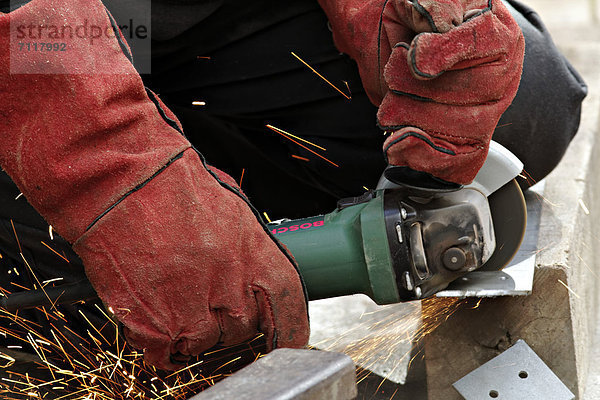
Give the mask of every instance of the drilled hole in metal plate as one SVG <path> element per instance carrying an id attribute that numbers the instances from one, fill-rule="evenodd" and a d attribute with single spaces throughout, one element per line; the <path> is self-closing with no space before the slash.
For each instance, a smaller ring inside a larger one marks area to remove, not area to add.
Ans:
<path id="1" fill-rule="evenodd" d="M 492 390 L 489 392 L 489 396 L 492 398 L 496 398 L 500 395 L 499 394 L 496 390 Z"/>
<path id="2" fill-rule="evenodd" d="M 519 372 L 519 377 L 523 379 L 526 379 L 528 377 L 528 373 L 526 371 L 523 371 Z"/>

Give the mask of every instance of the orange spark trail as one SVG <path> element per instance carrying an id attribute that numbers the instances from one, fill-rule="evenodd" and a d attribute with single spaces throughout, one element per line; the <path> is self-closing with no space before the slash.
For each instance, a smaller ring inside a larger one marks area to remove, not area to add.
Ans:
<path id="1" fill-rule="evenodd" d="M 62 255 L 56 251 L 43 241 L 41 241 L 42 244 L 58 256 L 64 260 L 68 263 L 70 263 L 70 261 Z"/>
<path id="2" fill-rule="evenodd" d="M 240 188 L 241 189 L 244 176 L 245 172 L 245 168 L 243 168 L 242 171 L 241 176 L 239 181 L 239 185 L 238 185 Z"/>
<path id="3" fill-rule="evenodd" d="M 270 129 L 274 130 L 279 133 L 282 133 L 295 139 L 303 142 L 324 151 L 327 151 L 327 149 L 318 145 L 315 144 L 307 140 L 300 137 L 294 135 L 281 129 L 269 124 L 265 126 Z"/>
<path id="4" fill-rule="evenodd" d="M 308 162 L 309 161 L 311 161 L 307 158 L 303 157 L 292 154 L 291 157 L 297 159 Z"/>
<path id="5" fill-rule="evenodd" d="M 346 99 L 351 100 L 351 97 L 346 94 L 323 76 L 307 63 L 297 55 L 293 52 L 291 52 L 292 55 L 307 67 L 314 73 L 322 79 L 333 88 L 345 97 Z"/>
<path id="6" fill-rule="evenodd" d="M 276 129 L 275 129 L 269 125 L 265 126 L 273 131 L 303 148 L 312 153 L 336 167 L 339 167 L 339 165 L 321 155 L 309 148 L 303 145 L 297 141 L 286 135 Z"/>
<path id="7" fill-rule="evenodd" d="M 14 224 L 12 219 L 10 220 L 13 231 L 19 248 L 19 251 L 22 255 L 22 250 L 19 239 L 18 238 Z"/>

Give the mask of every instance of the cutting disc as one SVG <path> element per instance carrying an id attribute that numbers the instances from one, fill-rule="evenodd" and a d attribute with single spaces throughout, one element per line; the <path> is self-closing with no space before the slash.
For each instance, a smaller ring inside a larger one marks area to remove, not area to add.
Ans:
<path id="1" fill-rule="evenodd" d="M 494 271 L 503 269 L 510 262 L 517 252 L 523 239 L 526 227 L 527 219 L 527 212 L 525 200 L 522 192 L 517 182 L 513 179 L 490 195 L 488 199 L 494 227 L 496 243 L 496 248 L 492 255 L 484 265 L 478 270 L 487 271 Z"/>

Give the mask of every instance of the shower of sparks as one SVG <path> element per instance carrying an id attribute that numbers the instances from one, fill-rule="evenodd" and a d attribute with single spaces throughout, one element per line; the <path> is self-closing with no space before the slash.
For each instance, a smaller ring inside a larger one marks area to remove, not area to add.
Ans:
<path id="1" fill-rule="evenodd" d="M 35 312 L 44 319 L 30 317 L 34 311 L 19 311 L 13 314 L 0 307 L 0 398 L 7 399 L 104 400 L 138 399 L 147 400 L 160 400 L 165 399 L 184 400 L 225 378 L 237 369 L 261 356 L 264 345 L 259 336 L 251 342 L 214 351 L 213 355 L 195 359 L 187 366 L 173 373 L 159 371 L 144 362 L 142 353 L 129 346 L 120 335 L 119 325 L 99 305 L 80 302 L 76 307 L 79 319 L 72 319 L 60 311 L 60 307 L 53 304 L 49 307 L 38 307 Z M 27 274 L 21 274 L 14 268 L 15 276 L 29 276 L 32 288 L 11 281 L 12 286 L 24 291 L 47 288 L 62 283 L 63 278 L 39 279 L 28 261 L 21 255 Z M 12 292 L 0 286 L 0 295 L 7 296 Z M 69 326 L 74 322 L 79 325 Z"/>
<path id="2" fill-rule="evenodd" d="M 328 159 L 316 152 L 306 146 L 295 140 L 286 132 L 282 130 L 271 125 L 266 125 L 267 128 L 276 133 L 291 141 L 301 147 L 322 159 L 338 168 L 340 166 L 339 165 Z M 316 147 L 320 147 L 316 145 L 309 142 L 307 142 Z"/>
<path id="3" fill-rule="evenodd" d="M 312 71 L 314 73 L 343 96 L 348 100 L 351 100 L 351 96 L 348 95 L 341 90 L 332 83 L 322 75 L 306 62 L 293 52 L 291 52 L 292 56 L 293 56 Z M 348 86 L 346 81 L 346 86 Z"/>
<path id="4" fill-rule="evenodd" d="M 377 365 L 392 365 L 383 377 L 387 379 L 406 365 L 411 363 L 417 357 L 422 357 L 422 354 L 411 354 L 412 345 L 431 333 L 447 320 L 465 303 L 465 299 L 447 298 L 439 298 L 424 302 L 419 306 L 419 302 L 405 303 L 400 307 L 396 305 L 384 306 L 373 312 L 362 314 L 360 324 L 341 335 L 323 340 L 318 343 L 314 343 L 314 347 L 324 350 L 341 351 L 351 357 L 356 364 L 360 366 L 357 372 L 357 383 L 366 379 Z"/>
<path id="5" fill-rule="evenodd" d="M 231 366 L 241 360 L 242 356 L 225 352 L 221 358 L 211 359 L 212 366 L 203 372 L 204 360 L 196 360 L 189 365 L 173 373 L 158 371 L 143 361 L 143 354 L 130 347 L 120 338 L 118 325 L 104 314 L 107 319 L 101 328 L 92 323 L 86 314 L 79 310 L 88 327 L 86 336 L 78 334 L 66 325 L 63 315 L 56 311 L 46 312 L 50 318 L 49 327 L 45 330 L 35 323 L 25 318 L 0 309 L 0 320 L 5 321 L 0 328 L 0 335 L 4 337 L 4 346 L 0 348 L 0 399 L 17 399 L 38 398 L 72 400 L 109 400 L 133 399 L 154 400 L 165 399 L 184 400 L 212 385 L 232 373 Z M 254 352 L 243 362 L 249 362 L 260 357 L 261 352 Z M 30 365 L 23 371 L 23 361 L 27 361 Z M 6 343 L 19 343 L 10 345 Z"/>

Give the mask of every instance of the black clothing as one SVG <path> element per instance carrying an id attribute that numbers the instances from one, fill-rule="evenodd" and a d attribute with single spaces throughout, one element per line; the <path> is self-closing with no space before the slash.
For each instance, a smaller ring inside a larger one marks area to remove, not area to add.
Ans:
<path id="1" fill-rule="evenodd" d="M 381 151 L 383 137 L 375 122 L 375 109 L 366 99 L 354 63 L 335 49 L 324 14 L 317 8 L 300 12 L 293 18 L 269 26 L 261 25 L 262 29 L 211 51 L 200 43 L 189 44 L 196 50 L 187 59 L 167 60 L 159 55 L 149 83 L 178 115 L 190 140 L 202 151 L 209 161 L 238 179 L 245 168 L 243 188 L 258 208 L 267 211 L 275 217 L 297 217 L 329 211 L 338 197 L 360 194 L 363 186 L 373 188 L 384 166 Z M 563 155 L 579 124 L 581 102 L 586 93 L 585 84 L 553 44 L 549 34 L 534 11 L 515 1 L 509 1 L 508 6 L 525 34 L 526 46 L 523 77 L 517 96 L 498 124 L 494 139 L 507 147 L 523 161 L 531 184 L 541 179 L 554 168 Z M 341 166 L 336 168 L 294 144 L 270 132 L 264 126 L 267 122 L 328 148 L 325 156 Z M 342 81 L 348 82 L 353 98 L 350 103 L 289 54 L 293 50 L 333 82 L 343 87 Z M 179 37 L 155 45 L 169 55 Z M 205 20 L 212 30 L 224 32 L 228 29 L 210 17 Z M 206 101 L 205 107 L 191 107 L 193 100 Z M 291 154 L 309 158 L 310 162 L 293 159 Z M 291 3 L 317 5 L 314 1 L 304 0 Z M 196 59 L 196 55 L 211 56 L 210 60 Z"/>

